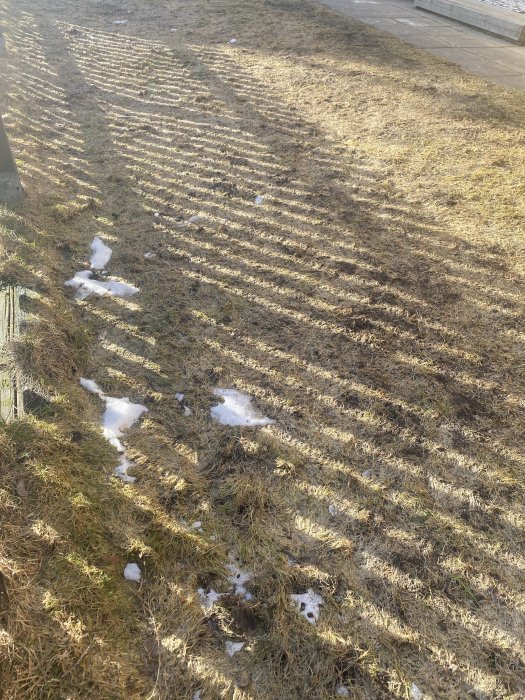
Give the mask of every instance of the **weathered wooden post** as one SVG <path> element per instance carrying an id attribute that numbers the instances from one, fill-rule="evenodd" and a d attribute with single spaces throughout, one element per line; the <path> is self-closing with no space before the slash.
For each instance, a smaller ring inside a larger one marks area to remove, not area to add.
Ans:
<path id="1" fill-rule="evenodd" d="M 12 342 L 19 336 L 21 316 L 20 309 L 20 289 L 12 285 L 3 285 L 0 278 L 0 421 L 9 421 L 24 415 L 23 389 L 20 385 L 11 367 L 6 352 Z M 2 115 L 6 105 L 4 86 L 0 84 L 0 205 L 4 204 L 8 205 L 16 203 L 22 199 L 23 193 L 16 165 L 9 144 Z M 2 36 L 0 32 L 0 65 L 6 54 Z M 0 74 L 5 74 L 5 70 L 0 70 Z"/>
<path id="2" fill-rule="evenodd" d="M 6 349 L 10 343 L 17 339 L 20 333 L 21 310 L 20 305 L 20 289 L 13 286 L 8 286 L 0 290 L 0 420 L 9 421 L 24 415 L 24 403 L 23 390 L 9 365 L 9 360 L 4 355 Z"/>

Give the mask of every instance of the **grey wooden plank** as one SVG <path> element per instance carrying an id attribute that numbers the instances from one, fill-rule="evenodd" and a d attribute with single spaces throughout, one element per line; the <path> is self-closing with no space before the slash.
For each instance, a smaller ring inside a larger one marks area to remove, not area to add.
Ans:
<path id="1" fill-rule="evenodd" d="M 23 389 L 19 384 L 16 374 L 5 364 L 5 350 L 7 345 L 19 337 L 22 314 L 20 306 L 20 288 L 13 286 L 9 286 L 0 290 L 0 418 L 5 421 L 10 421 L 24 414 Z"/>

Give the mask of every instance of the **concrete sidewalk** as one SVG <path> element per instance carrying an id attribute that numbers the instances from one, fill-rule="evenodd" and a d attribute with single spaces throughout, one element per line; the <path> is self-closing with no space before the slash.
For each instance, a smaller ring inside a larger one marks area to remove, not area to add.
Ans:
<path id="1" fill-rule="evenodd" d="M 326 6 L 392 34 L 407 42 L 459 65 L 469 72 L 506 87 L 525 90 L 525 46 L 518 46 L 505 40 L 474 29 L 440 16 L 415 8 L 412 0 L 319 0 Z"/>

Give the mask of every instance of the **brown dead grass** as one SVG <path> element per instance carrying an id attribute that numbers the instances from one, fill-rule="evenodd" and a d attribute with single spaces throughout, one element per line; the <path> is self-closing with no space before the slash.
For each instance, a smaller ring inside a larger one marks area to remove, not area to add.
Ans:
<path id="1" fill-rule="evenodd" d="M 5 698 L 190 698 L 200 689 L 203 698 L 333 698 L 341 682 L 354 698 L 407 698 L 414 682 L 431 698 L 521 698 L 525 692 L 523 566 L 523 368 L 524 96 L 490 86 L 399 42 L 305 1 L 198 2 L 100 3 L 5 1 L 2 14 L 10 56 L 9 130 L 29 197 L 18 215 L 4 218 L 3 244 L 8 252 L 1 278 L 32 290 L 32 321 L 13 354 L 33 386 L 45 388 L 48 403 L 43 412 L 0 431 L 3 523 L 0 567 L 10 599 L 2 634 L 2 686 Z M 125 487 L 111 478 L 116 456 L 99 434 L 100 403 L 77 386 L 80 374 L 95 378 L 106 391 L 143 401 L 151 411 L 127 441 L 138 483 Z M 64 292 L 62 282 L 87 263 L 89 243 L 99 233 L 114 249 L 110 272 L 142 289 L 129 303 L 101 298 L 74 305 Z M 256 431 L 220 427 L 208 418 L 215 386 L 234 386 L 251 394 L 276 425 Z M 291 608 L 289 596 L 311 588 L 325 599 L 318 625 L 310 625 Z M 250 602 L 232 594 L 225 569 L 231 555 L 252 573 Z M 139 589 L 121 578 L 125 562 L 140 560 L 145 580 Z M 212 611 L 202 610 L 197 588 L 226 593 Z M 245 641 L 245 649 L 231 660 L 225 653 L 225 640 Z M 174 392 L 183 392 L 194 414 L 187 418 Z M 124 29 L 111 23 L 131 10 Z M 264 206 L 253 206 L 256 194 L 266 194 Z M 22 478 L 28 496 L 16 492 Z"/>

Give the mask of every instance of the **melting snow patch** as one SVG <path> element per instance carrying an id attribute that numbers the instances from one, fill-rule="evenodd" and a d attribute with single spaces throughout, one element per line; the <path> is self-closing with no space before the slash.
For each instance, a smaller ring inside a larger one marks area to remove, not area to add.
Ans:
<path id="1" fill-rule="evenodd" d="M 412 700 L 422 700 L 423 698 L 423 693 L 419 687 L 414 683 L 412 683 L 411 688 L 411 696 Z"/>
<path id="2" fill-rule="evenodd" d="M 126 19 L 120 19 L 113 21 L 114 26 L 115 25 L 124 25 L 128 23 L 128 20 Z"/>
<path id="3" fill-rule="evenodd" d="M 230 658 L 240 651 L 241 651 L 244 646 L 244 642 L 235 642 L 227 641 L 226 644 L 226 652 L 227 654 Z"/>
<path id="4" fill-rule="evenodd" d="M 227 577 L 229 582 L 234 588 L 234 593 L 242 595 L 248 601 L 252 599 L 252 594 L 247 591 L 245 585 L 251 578 L 253 576 L 248 572 L 244 571 L 237 566 L 234 562 L 227 564 L 227 568 L 231 574 Z"/>
<path id="5" fill-rule="evenodd" d="M 154 259 L 156 256 L 156 254 L 152 252 L 147 252 L 144 254 L 144 258 L 147 259 Z"/>
<path id="6" fill-rule="evenodd" d="M 107 440 L 121 451 L 123 451 L 122 445 L 118 439 L 123 436 L 123 430 L 131 427 L 140 417 L 145 412 L 149 411 L 144 405 L 131 403 L 127 397 L 121 399 L 107 396 L 103 399 L 106 401 L 106 410 L 102 416 L 103 433 Z"/>
<path id="7" fill-rule="evenodd" d="M 96 269 L 103 269 L 109 261 L 112 255 L 112 250 L 109 246 L 105 245 L 101 239 L 97 235 L 91 243 L 90 247 L 93 252 L 90 261 L 91 268 Z"/>
<path id="8" fill-rule="evenodd" d="M 207 594 L 204 589 L 200 587 L 197 591 L 202 605 L 207 611 L 213 608 L 216 602 L 218 602 L 223 594 L 217 592 L 212 589 L 211 588 Z"/>
<path id="9" fill-rule="evenodd" d="M 336 689 L 337 695 L 343 698 L 349 698 L 350 696 L 349 690 L 343 685 L 341 685 Z"/>
<path id="10" fill-rule="evenodd" d="M 185 416 L 191 416 L 193 412 L 192 411 L 188 406 L 183 406 L 183 412 Z M 185 395 L 181 393 L 176 393 L 175 395 L 175 399 L 180 403 L 182 403 L 184 399 Z"/>
<path id="11" fill-rule="evenodd" d="M 144 412 L 148 412 L 147 408 L 140 404 L 131 403 L 127 397 L 121 399 L 113 397 L 106 396 L 95 381 L 83 378 L 79 378 L 81 386 L 90 392 L 98 395 L 106 404 L 106 409 L 102 416 L 101 422 L 104 436 L 119 452 L 124 453 L 124 448 L 119 439 L 123 435 L 122 430 L 131 427 Z M 135 465 L 122 454 L 119 461 L 119 465 L 115 468 L 114 475 L 127 483 L 134 483 L 136 479 L 128 474 L 128 469 Z"/>
<path id="12" fill-rule="evenodd" d="M 124 570 L 124 576 L 127 580 L 136 582 L 140 582 L 142 577 L 141 571 L 136 563 L 128 563 Z"/>
<path id="13" fill-rule="evenodd" d="M 255 204 L 262 204 L 264 201 L 265 197 L 261 195 L 257 195 L 255 199 Z"/>
<path id="14" fill-rule="evenodd" d="M 274 421 L 260 414 L 253 408 L 251 403 L 252 399 L 247 395 L 232 389 L 221 389 L 218 388 L 214 390 L 215 396 L 223 398 L 224 402 L 216 406 L 211 407 L 210 411 L 213 418 L 223 425 L 236 426 L 263 426 L 273 424 Z"/>
<path id="15" fill-rule="evenodd" d="M 105 282 L 91 278 L 93 273 L 89 270 L 76 272 L 74 277 L 64 283 L 65 285 L 77 288 L 76 299 L 81 300 L 85 299 L 92 294 L 100 296 L 116 296 L 126 298 L 131 296 L 140 290 L 132 285 L 112 280 Z"/>
<path id="16" fill-rule="evenodd" d="M 116 468 L 114 474 L 124 482 L 127 483 L 133 483 L 137 480 L 135 477 L 128 475 L 128 469 L 134 466 L 134 463 L 126 458 L 123 454 L 119 459 L 119 464 Z"/>
<path id="17" fill-rule="evenodd" d="M 237 39 L 233 38 L 231 38 L 228 43 L 230 44 L 234 44 L 237 43 Z"/>
<path id="18" fill-rule="evenodd" d="M 100 398 L 104 397 L 104 392 L 100 389 L 95 381 L 83 378 L 80 378 L 80 383 L 83 388 L 92 393 L 97 394 Z"/>
<path id="19" fill-rule="evenodd" d="M 311 589 L 310 589 L 304 594 L 292 594 L 290 597 L 296 608 L 311 624 L 315 624 L 319 618 L 320 613 L 319 606 L 324 604 L 323 598 L 317 594 Z"/>

